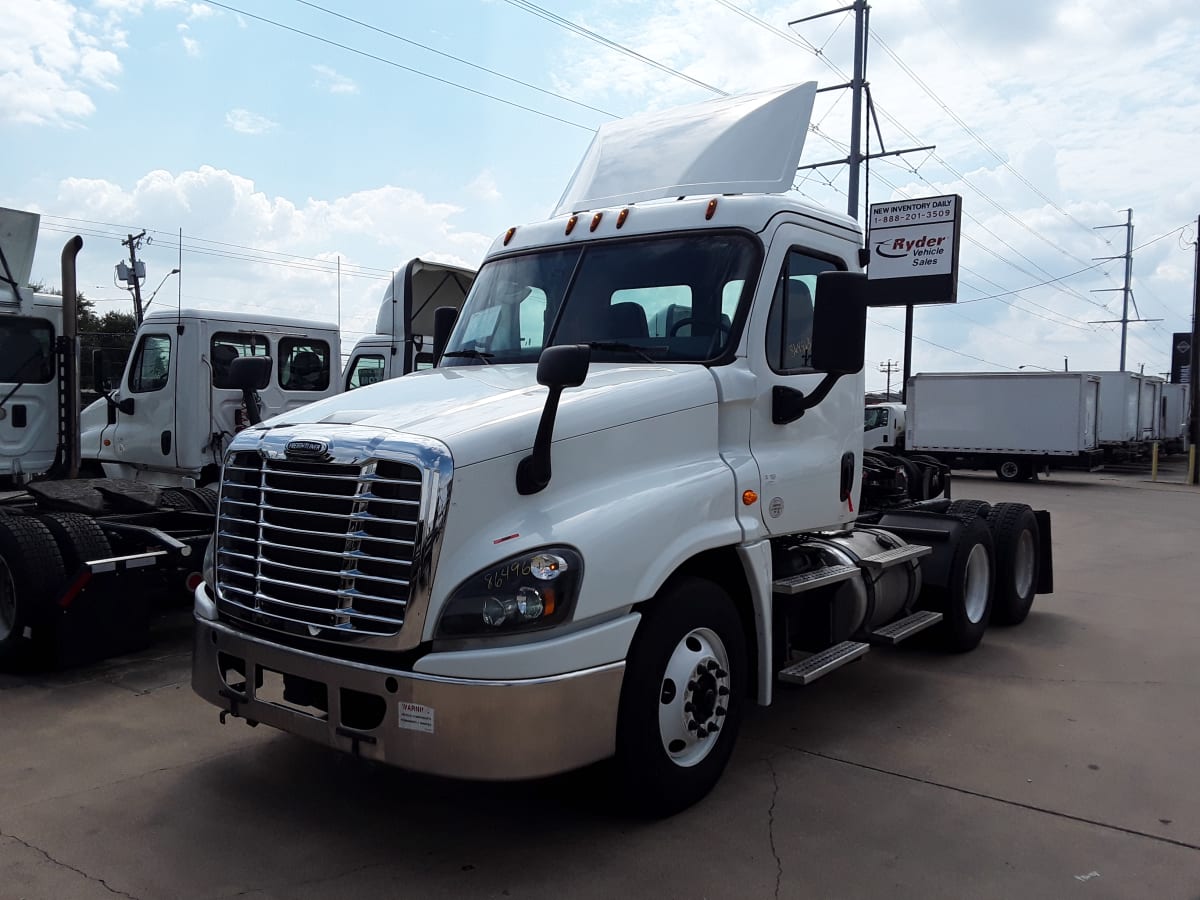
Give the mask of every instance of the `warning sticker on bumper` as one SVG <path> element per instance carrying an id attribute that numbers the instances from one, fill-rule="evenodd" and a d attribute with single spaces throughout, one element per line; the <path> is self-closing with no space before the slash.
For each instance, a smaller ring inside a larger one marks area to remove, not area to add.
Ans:
<path id="1" fill-rule="evenodd" d="M 432 707 L 406 702 L 399 702 L 399 728 L 433 734 L 435 730 L 435 711 Z"/>

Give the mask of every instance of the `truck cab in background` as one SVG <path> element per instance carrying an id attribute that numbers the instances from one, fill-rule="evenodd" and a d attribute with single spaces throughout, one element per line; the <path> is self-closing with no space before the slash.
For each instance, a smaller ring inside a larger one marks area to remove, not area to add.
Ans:
<path id="1" fill-rule="evenodd" d="M 443 307 L 460 310 L 475 278 L 475 270 L 415 258 L 394 274 L 383 296 L 377 318 L 375 333 L 360 339 L 355 345 L 343 374 L 343 390 L 351 390 L 433 366 L 434 319 L 436 310 Z"/>
<path id="2" fill-rule="evenodd" d="M 81 451 L 83 459 L 101 466 L 105 475 L 164 485 L 215 484 L 223 451 L 236 433 L 250 424 L 231 370 L 233 361 L 242 357 L 269 357 L 272 361 L 270 376 L 258 386 L 257 397 L 264 416 L 275 416 L 339 392 L 339 331 L 335 324 L 261 315 L 185 309 L 161 310 L 147 315 L 137 333 L 120 382 L 81 413 Z"/>
<path id="3" fill-rule="evenodd" d="M 865 406 L 864 427 L 864 450 L 903 450 L 905 438 L 905 405 L 901 403 L 885 402 Z"/>

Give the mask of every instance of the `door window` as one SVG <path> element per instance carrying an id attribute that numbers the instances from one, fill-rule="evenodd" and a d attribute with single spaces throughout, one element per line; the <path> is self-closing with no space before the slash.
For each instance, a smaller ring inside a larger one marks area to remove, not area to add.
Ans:
<path id="1" fill-rule="evenodd" d="M 146 393 L 160 390 L 167 385 L 169 377 L 171 350 L 171 341 L 169 335 L 159 334 L 147 334 L 142 337 L 137 347 L 129 378 L 129 389 L 135 393 Z"/>
<path id="2" fill-rule="evenodd" d="M 834 262 L 809 255 L 797 250 L 790 250 L 780 274 L 768 316 L 766 339 L 766 356 L 771 369 L 780 374 L 792 374 L 812 371 L 812 327 L 817 275 L 821 272 L 838 268 Z"/>
<path id="3" fill-rule="evenodd" d="M 13 318 L 5 320 L 0 328 L 0 383 L 48 383 L 54 378 L 53 353 L 54 332 L 51 325 L 47 320 L 27 318 Z"/>
<path id="4" fill-rule="evenodd" d="M 286 337 L 279 340 L 279 350 L 280 360 L 278 370 L 279 385 L 283 390 L 298 391 L 322 391 L 328 388 L 330 381 L 330 350 L 328 342 L 304 338 L 294 338 Z"/>
<path id="5" fill-rule="evenodd" d="M 368 385 L 384 380 L 385 361 L 383 355 L 360 355 L 355 357 L 352 363 L 347 380 L 347 390 L 349 390 Z"/>
<path id="6" fill-rule="evenodd" d="M 234 387 L 230 371 L 233 360 L 248 356 L 266 356 L 269 352 L 269 346 L 266 337 L 261 335 L 240 333 L 215 333 L 211 341 L 210 356 L 212 371 L 212 381 L 214 388 L 229 389 Z"/>

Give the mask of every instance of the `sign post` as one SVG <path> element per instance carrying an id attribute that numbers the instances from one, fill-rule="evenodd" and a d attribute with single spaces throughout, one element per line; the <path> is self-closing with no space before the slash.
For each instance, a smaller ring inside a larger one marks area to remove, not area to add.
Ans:
<path id="1" fill-rule="evenodd" d="M 901 398 L 904 403 L 907 399 L 907 384 L 911 374 L 913 311 L 915 305 L 956 302 L 957 294 L 961 220 L 961 195 L 943 196 L 871 204 L 867 240 L 868 255 L 868 277 L 872 284 L 872 306 L 906 306 L 904 353 Z"/>

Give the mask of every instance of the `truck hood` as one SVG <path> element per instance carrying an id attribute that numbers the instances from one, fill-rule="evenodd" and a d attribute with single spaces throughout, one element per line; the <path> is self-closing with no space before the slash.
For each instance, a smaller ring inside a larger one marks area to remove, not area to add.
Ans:
<path id="1" fill-rule="evenodd" d="M 536 365 L 526 364 L 480 366 L 460 366 L 422 371 L 362 388 L 305 406 L 264 422 L 262 428 L 301 428 L 305 425 L 349 425 L 391 430 L 438 440 L 450 447 L 456 467 L 531 449 L 549 389 L 536 383 Z M 663 365 L 633 365 L 602 363 L 592 365 L 584 385 L 563 391 L 554 432 L 557 441 L 718 401 L 715 381 L 706 367 L 695 364 Z"/>

